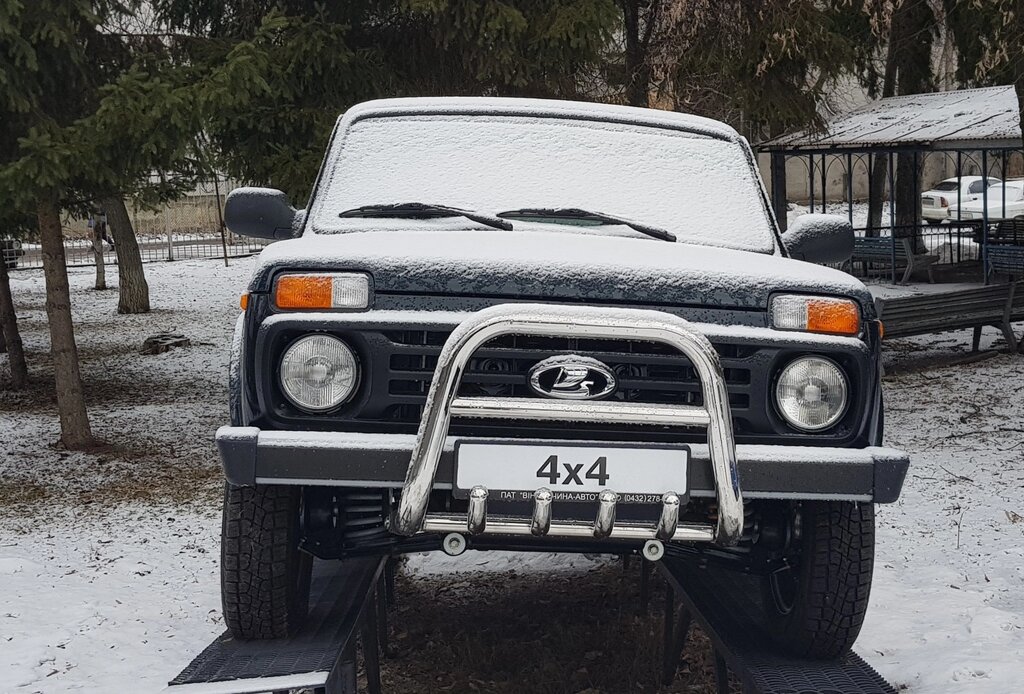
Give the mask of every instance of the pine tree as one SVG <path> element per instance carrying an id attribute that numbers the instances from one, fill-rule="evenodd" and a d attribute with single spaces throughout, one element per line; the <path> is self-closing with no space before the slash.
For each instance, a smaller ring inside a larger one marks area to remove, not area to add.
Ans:
<path id="1" fill-rule="evenodd" d="M 183 32 L 179 47 L 195 67 L 223 65 L 228 53 L 248 41 L 253 41 L 252 68 L 259 54 L 265 91 L 250 100 L 243 95 L 213 112 L 205 125 L 218 168 L 233 177 L 281 188 L 298 201 L 308 195 L 336 117 L 354 103 L 387 96 L 484 95 L 585 98 L 585 86 L 597 79 L 598 67 L 620 17 L 612 0 L 370 0 L 326 4 L 309 0 L 197 2 L 193 0 L 154 0 L 154 10 L 171 31 Z"/>
<path id="2" fill-rule="evenodd" d="M 1022 133 L 1024 133 L 1024 7 L 1019 0 L 945 0 L 946 11 L 958 54 L 958 78 L 963 84 L 986 85 L 1014 85 L 1018 99 Z"/>
<path id="3" fill-rule="evenodd" d="M 175 186 L 187 185 L 196 170 L 195 140 L 208 114 L 265 87 L 258 74 L 266 70 L 251 42 L 242 42 L 224 56 L 226 61 L 198 77 L 191 66 L 173 62 L 158 38 L 154 50 L 127 63 L 124 59 L 126 36 L 110 30 L 117 18 L 128 16 L 138 3 L 115 0 L 36 0 L 32 3 L 0 0 L 0 196 L 14 213 L 32 213 L 42 249 L 49 324 L 62 443 L 69 448 L 85 448 L 93 443 L 84 397 L 70 310 L 70 298 L 61 226 L 61 210 L 82 213 L 103 197 L 128 192 L 170 196 Z M 177 171 L 165 187 L 148 186 L 151 171 Z"/>
<path id="4" fill-rule="evenodd" d="M 87 61 L 81 34 L 97 24 L 89 3 L 43 0 L 30 4 L 6 0 L 0 6 L 0 109 L 2 163 L 0 167 L 0 197 L 19 210 L 34 209 L 41 242 L 47 295 L 46 308 L 49 324 L 62 443 L 69 448 L 85 448 L 93 441 L 86 410 L 71 317 L 69 291 L 60 220 L 60 200 L 69 190 L 68 182 L 77 164 L 74 144 L 66 141 L 60 130 L 82 114 L 79 96 L 90 78 L 83 68 Z"/>

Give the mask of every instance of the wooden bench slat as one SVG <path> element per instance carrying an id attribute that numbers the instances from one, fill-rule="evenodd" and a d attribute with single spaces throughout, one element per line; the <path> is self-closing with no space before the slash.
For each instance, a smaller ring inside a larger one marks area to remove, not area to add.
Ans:
<path id="1" fill-rule="evenodd" d="M 981 327 L 991 325 L 999 327 L 1008 343 L 1016 350 L 1017 342 L 1010 323 L 1024 319 L 1024 281 L 944 293 L 882 299 L 876 299 L 876 309 L 885 326 L 885 337 L 905 337 L 922 334 L 938 333 L 969 328 L 975 328 L 974 345 L 976 349 Z M 1013 288 L 1012 305 L 1007 305 Z"/>
<path id="2" fill-rule="evenodd" d="M 939 312 L 944 315 L 948 315 L 957 311 L 970 311 L 980 307 L 996 305 L 1003 306 L 1007 300 L 1005 292 L 1002 296 L 980 297 L 965 301 L 950 301 L 946 303 L 895 305 L 883 305 L 877 307 L 881 317 L 893 317 L 902 315 L 925 314 L 933 312 Z M 1024 301 L 1015 298 L 1013 304 L 1015 308 L 1024 307 Z"/>

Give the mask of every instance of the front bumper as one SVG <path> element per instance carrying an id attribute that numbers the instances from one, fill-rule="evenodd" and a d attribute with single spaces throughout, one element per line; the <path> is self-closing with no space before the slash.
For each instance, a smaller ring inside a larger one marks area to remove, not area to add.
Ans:
<path id="1" fill-rule="evenodd" d="M 948 208 L 922 207 L 921 212 L 922 218 L 932 221 L 946 221 L 950 219 L 948 212 Z"/>
<path id="2" fill-rule="evenodd" d="M 216 439 L 227 481 L 236 485 L 270 484 L 392 488 L 401 489 L 405 482 L 415 441 L 415 435 L 330 432 L 269 431 L 251 427 L 224 426 L 217 431 Z M 902 451 L 880 447 L 857 449 L 844 448 L 737 444 L 736 455 L 744 499 L 825 499 L 893 503 L 899 496 L 909 464 L 909 456 Z M 689 496 L 715 498 L 715 483 L 707 444 L 689 444 L 691 455 L 688 477 Z M 452 489 L 455 442 L 474 442 L 472 437 L 446 437 L 432 488 L 442 490 Z M 520 438 L 508 443 L 525 443 Z"/>

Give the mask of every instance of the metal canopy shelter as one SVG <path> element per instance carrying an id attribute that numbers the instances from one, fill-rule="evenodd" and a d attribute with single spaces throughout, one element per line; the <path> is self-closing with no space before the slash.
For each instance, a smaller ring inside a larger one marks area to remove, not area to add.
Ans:
<path id="1" fill-rule="evenodd" d="M 843 199 L 851 223 L 857 226 L 854 219 L 855 177 L 859 174 L 869 180 L 876 161 L 885 161 L 885 186 L 892 201 L 897 186 L 904 185 L 896 177 L 896 155 L 910 154 L 914 161 L 913 199 L 921 201 L 921 171 L 926 161 L 941 158 L 940 164 L 957 178 L 973 174 L 983 177 L 981 228 L 989 229 L 989 178 L 1005 179 L 1024 174 L 1024 145 L 1021 137 L 1019 104 L 1013 85 L 883 98 L 832 118 L 823 130 L 793 132 L 759 144 L 758 151 L 769 154 L 773 208 L 783 230 L 787 222 L 787 163 L 796 158 L 806 165 L 807 198 L 810 210 L 825 212 L 830 194 L 829 181 L 842 173 L 842 193 L 832 190 L 830 197 Z M 954 262 L 961 262 L 962 238 L 977 232 L 978 221 L 961 224 L 961 192 L 955 192 L 957 215 L 942 227 L 921 224 L 919 201 L 915 213 L 915 229 L 898 228 L 892 203 L 883 225 L 864 230 L 864 236 L 933 236 L 957 249 Z M 981 235 L 980 254 L 973 248 L 987 270 L 988 232 Z M 892 241 L 893 278 L 895 282 L 897 245 Z M 869 182 L 867 186 L 868 203 L 875 192 Z M 1005 189 L 1001 189 L 1005 208 Z"/>
<path id="2" fill-rule="evenodd" d="M 1017 97 L 1013 85 L 892 97 L 877 100 L 832 119 L 822 132 L 805 131 L 784 135 L 761 144 L 761 151 L 790 153 L 814 151 L 834 153 L 850 149 L 863 151 L 872 149 L 909 148 L 933 150 L 979 150 L 987 148 L 1021 147 L 1021 135 Z"/>

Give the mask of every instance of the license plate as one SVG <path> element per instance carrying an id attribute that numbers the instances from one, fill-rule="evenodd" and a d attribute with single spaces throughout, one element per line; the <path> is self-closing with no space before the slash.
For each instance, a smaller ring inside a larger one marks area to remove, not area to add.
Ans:
<path id="1" fill-rule="evenodd" d="M 618 493 L 620 503 L 658 503 L 665 492 L 672 491 L 684 497 L 687 490 L 687 472 L 690 452 L 687 446 L 665 447 L 642 447 L 601 444 L 593 445 L 566 445 L 554 443 L 475 443 L 458 442 L 456 449 L 455 497 L 465 498 L 472 487 L 482 485 L 488 489 L 490 499 L 506 501 L 530 500 L 535 490 L 545 486 L 554 493 L 554 501 L 593 502 L 601 490 L 610 489 Z"/>

